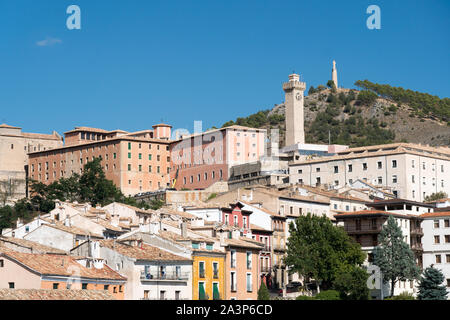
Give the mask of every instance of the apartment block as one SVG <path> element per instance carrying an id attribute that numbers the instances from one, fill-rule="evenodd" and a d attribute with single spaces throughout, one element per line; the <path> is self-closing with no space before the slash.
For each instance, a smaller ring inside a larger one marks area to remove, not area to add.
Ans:
<path id="1" fill-rule="evenodd" d="M 170 154 L 169 147 L 171 126 L 163 124 L 154 125 L 152 130 L 147 130 L 129 133 L 121 130 L 108 131 L 101 129 L 79 127 L 65 133 L 66 141 L 65 145 L 51 150 L 43 150 L 29 153 L 29 178 L 48 184 L 63 178 L 67 178 L 75 174 L 82 174 L 84 165 L 96 157 L 100 157 L 107 179 L 112 180 L 117 187 L 126 195 L 132 195 L 145 191 L 153 191 L 169 187 L 170 177 Z"/>
<path id="2" fill-rule="evenodd" d="M 175 187 L 178 189 L 203 189 L 208 187 L 218 181 L 227 181 L 230 176 L 230 168 L 235 165 L 257 161 L 265 152 L 265 145 L 264 138 L 267 130 L 262 129 L 257 129 L 234 125 L 229 127 L 207 131 L 202 133 L 186 136 L 172 143 L 170 147 L 172 156 L 171 182 L 176 179 Z"/>
<path id="3" fill-rule="evenodd" d="M 63 146 L 63 139 L 58 133 L 46 134 L 30 133 L 22 132 L 22 128 L 1 124 L 0 127 L 0 191 L 9 193 L 9 202 L 11 202 L 25 197 L 27 193 L 26 184 L 26 179 L 28 171 L 28 153 L 31 152 L 43 151 Z"/>
<path id="4" fill-rule="evenodd" d="M 350 185 L 359 178 L 379 187 L 390 187 L 395 197 L 417 201 L 424 201 L 425 197 L 437 192 L 443 191 L 450 194 L 450 184 L 448 180 L 450 173 L 450 147 L 430 147 L 417 144 L 401 143 L 391 144 L 347 149 L 339 152 L 334 156 L 305 160 L 293 161 L 289 163 L 290 183 L 297 183 L 312 186 L 324 185 L 336 189 Z"/>

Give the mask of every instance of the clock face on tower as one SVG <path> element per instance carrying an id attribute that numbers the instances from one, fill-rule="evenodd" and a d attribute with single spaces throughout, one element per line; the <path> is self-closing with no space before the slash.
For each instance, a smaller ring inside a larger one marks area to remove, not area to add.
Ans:
<path id="1" fill-rule="evenodd" d="M 300 93 L 297 93 L 296 95 L 296 99 L 299 100 L 301 100 L 301 96 Z"/>

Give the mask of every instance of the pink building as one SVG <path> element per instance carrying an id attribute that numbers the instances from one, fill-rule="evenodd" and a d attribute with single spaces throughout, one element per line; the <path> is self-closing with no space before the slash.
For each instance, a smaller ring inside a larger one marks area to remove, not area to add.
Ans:
<path id="1" fill-rule="evenodd" d="M 266 133 L 266 129 L 257 129 L 234 125 L 235 126 L 226 127 L 184 137 L 176 141 L 171 144 L 171 157 L 172 159 L 171 182 L 176 178 L 175 188 L 180 189 L 184 188 L 191 189 L 202 189 L 207 187 L 218 181 L 227 181 L 230 175 L 230 168 L 235 165 L 259 161 L 258 160 L 265 152 L 264 138 Z"/>

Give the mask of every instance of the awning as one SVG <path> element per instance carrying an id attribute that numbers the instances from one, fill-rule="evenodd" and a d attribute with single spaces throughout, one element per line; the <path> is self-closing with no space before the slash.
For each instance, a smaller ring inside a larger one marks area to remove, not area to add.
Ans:
<path id="1" fill-rule="evenodd" d="M 204 285 L 203 283 L 199 283 L 199 300 L 206 300 L 206 296 L 205 292 Z"/>
<path id="2" fill-rule="evenodd" d="M 213 283 L 213 300 L 220 300 L 220 295 L 218 287 L 218 284 L 217 283 Z"/>

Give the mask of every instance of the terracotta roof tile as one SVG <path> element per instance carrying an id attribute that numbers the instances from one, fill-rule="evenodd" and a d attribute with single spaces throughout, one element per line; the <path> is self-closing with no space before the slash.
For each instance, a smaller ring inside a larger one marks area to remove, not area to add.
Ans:
<path id="1" fill-rule="evenodd" d="M 446 211 L 442 212 L 433 212 L 425 213 L 419 216 L 422 218 L 439 217 L 446 217 L 450 216 L 450 211 Z"/>
<path id="2" fill-rule="evenodd" d="M 151 246 L 145 243 L 140 246 L 133 246 L 123 243 L 127 240 L 122 241 L 106 240 L 101 240 L 100 242 L 101 246 L 106 247 L 115 251 L 125 256 L 139 260 L 162 261 L 160 260 L 169 261 L 189 261 L 191 260 L 171 253 L 163 250 L 157 247 Z"/>
<path id="3" fill-rule="evenodd" d="M 83 278 L 98 279 L 121 280 L 125 280 L 127 279 L 116 272 L 106 265 L 101 269 L 85 267 L 76 261 L 75 257 L 61 255 L 41 254 L 21 253 L 10 250 L 6 250 L 0 249 L 1 250 L 0 254 L 18 262 L 26 266 L 30 269 L 42 275 L 47 275 L 72 276 L 75 270 L 79 271 L 79 276 Z"/>
<path id="4" fill-rule="evenodd" d="M 0 300 L 117 300 L 108 291 L 102 290 L 61 290 L 39 289 L 0 289 Z"/>

